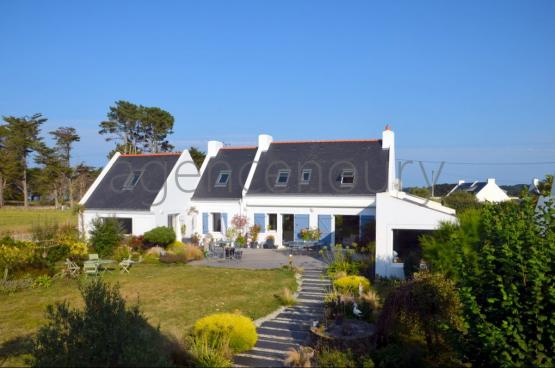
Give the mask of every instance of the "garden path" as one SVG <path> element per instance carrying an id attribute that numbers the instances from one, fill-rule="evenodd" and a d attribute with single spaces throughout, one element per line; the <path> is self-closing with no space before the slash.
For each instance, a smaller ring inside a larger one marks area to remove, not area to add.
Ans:
<path id="1" fill-rule="evenodd" d="M 234 360 L 235 366 L 246 367 L 282 367 L 287 353 L 290 348 L 297 348 L 301 345 L 306 345 L 309 339 L 312 322 L 321 320 L 324 309 L 324 296 L 331 283 L 325 274 L 325 267 L 305 264 L 303 273 L 301 277 L 301 285 L 297 299 L 297 304 L 291 307 L 286 308 L 276 316 L 264 322 L 257 328 L 258 340 L 254 348 L 249 351 L 235 356 Z"/>

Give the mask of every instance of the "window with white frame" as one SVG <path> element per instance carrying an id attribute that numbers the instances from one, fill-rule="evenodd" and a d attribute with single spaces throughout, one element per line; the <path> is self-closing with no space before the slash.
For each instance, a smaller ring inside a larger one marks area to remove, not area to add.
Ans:
<path id="1" fill-rule="evenodd" d="M 212 231 L 215 232 L 222 232 L 221 219 L 222 218 L 221 213 L 212 213 Z"/>
<path id="2" fill-rule="evenodd" d="M 273 213 L 275 214 L 268 214 L 268 230 L 271 231 L 277 231 L 277 214 Z"/>
<path id="3" fill-rule="evenodd" d="M 136 186 L 140 179 L 143 173 L 143 171 L 133 171 L 128 177 L 125 182 L 123 186 L 123 190 L 131 190 Z"/>
<path id="4" fill-rule="evenodd" d="M 278 175 L 276 179 L 276 186 L 286 186 L 288 181 L 290 171 L 288 170 L 284 170 L 284 169 L 278 171 Z"/>
<path id="5" fill-rule="evenodd" d="M 301 176 L 301 184 L 309 184 L 311 177 L 312 170 L 310 169 L 303 169 Z"/>
<path id="6" fill-rule="evenodd" d="M 224 170 L 220 171 L 215 184 L 215 187 L 223 187 L 227 186 L 228 183 L 231 175 L 231 171 L 229 170 Z"/>
<path id="7" fill-rule="evenodd" d="M 345 169 L 342 171 L 341 178 L 341 184 L 344 185 L 353 185 L 354 183 L 354 170 L 350 169 Z"/>

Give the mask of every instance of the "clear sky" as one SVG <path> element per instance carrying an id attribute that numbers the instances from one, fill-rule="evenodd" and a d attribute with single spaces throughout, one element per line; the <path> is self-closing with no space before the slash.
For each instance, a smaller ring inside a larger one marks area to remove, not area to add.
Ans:
<path id="1" fill-rule="evenodd" d="M 555 1 L 370 1 L 147 1 L 0 1 L 0 115 L 29 115 L 39 111 L 49 118 L 45 132 L 63 125 L 74 125 L 83 138 L 75 152 L 76 160 L 99 166 L 104 164 L 111 145 L 97 134 L 99 122 L 104 119 L 109 106 L 120 99 L 168 110 L 177 118 L 172 142 L 180 149 L 193 145 L 204 149 L 208 139 L 222 140 L 228 144 L 254 144 L 259 133 L 272 134 L 276 140 L 297 139 L 379 138 L 386 123 L 396 131 L 398 158 L 455 162 L 506 163 L 555 161 Z M 533 177 L 555 172 L 555 165 L 456 165 L 447 163 L 438 182 L 494 178 L 503 184 L 528 183 Z M 405 185 L 424 185 L 420 169 L 415 164 L 406 170 Z M 428 172 L 438 164 L 426 163 Z"/>

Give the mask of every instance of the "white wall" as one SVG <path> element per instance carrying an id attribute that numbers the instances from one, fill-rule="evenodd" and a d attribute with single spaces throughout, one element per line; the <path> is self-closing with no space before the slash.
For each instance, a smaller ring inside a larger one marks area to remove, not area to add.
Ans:
<path id="1" fill-rule="evenodd" d="M 141 235 L 155 227 L 156 227 L 156 219 L 154 214 L 144 211 L 123 211 L 101 210 L 85 210 L 83 214 L 83 218 L 85 225 L 85 235 L 88 239 L 89 233 L 92 228 L 92 221 L 98 217 L 109 217 L 132 218 L 132 234 L 137 236 Z"/>
<path id="2" fill-rule="evenodd" d="M 485 187 L 476 194 L 476 197 L 479 202 L 487 202 L 485 201 L 494 202 L 501 202 L 510 200 L 509 196 L 497 185 L 493 179 L 489 179 Z"/>
<path id="3" fill-rule="evenodd" d="M 406 193 L 393 191 L 389 193 L 378 193 L 376 199 L 376 274 L 385 277 L 391 277 L 404 278 L 402 263 L 393 264 L 393 229 L 422 230 L 436 230 L 442 222 L 456 222 L 455 211 L 430 200 L 426 200 L 418 197 L 407 195 Z"/>
<path id="4" fill-rule="evenodd" d="M 239 199 L 226 200 L 222 200 L 216 201 L 192 201 L 191 206 L 195 207 L 195 208 L 198 213 L 194 216 L 195 227 L 194 232 L 204 237 L 207 234 L 203 234 L 203 218 L 202 213 L 208 213 L 208 226 L 209 232 L 214 239 L 221 239 L 225 237 L 225 231 L 230 225 L 232 217 L 237 214 L 246 214 L 245 210 L 241 207 L 241 203 Z M 211 231 L 213 228 L 211 213 L 227 213 L 227 222 L 221 232 L 215 232 Z"/>
<path id="5" fill-rule="evenodd" d="M 168 177 L 166 182 L 154 201 L 150 211 L 156 216 L 156 226 L 167 226 L 168 222 L 168 215 L 175 214 L 179 214 L 179 224 L 186 224 L 190 223 L 187 213 L 191 205 L 191 198 L 195 190 L 199 180 L 199 173 L 188 151 L 185 149 L 182 153 Z M 176 230 L 177 239 L 184 237 L 188 237 L 192 235 L 192 230 L 187 225 L 186 234 L 181 234 L 181 226 L 177 226 Z"/>

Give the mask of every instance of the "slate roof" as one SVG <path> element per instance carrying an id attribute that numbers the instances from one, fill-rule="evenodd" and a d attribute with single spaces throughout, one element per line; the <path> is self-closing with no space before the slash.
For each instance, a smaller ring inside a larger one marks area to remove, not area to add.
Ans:
<path id="1" fill-rule="evenodd" d="M 487 184 L 487 182 L 477 182 L 469 183 L 471 182 L 467 183 L 463 183 L 459 185 L 455 188 L 453 192 L 468 192 L 474 194 L 476 194 L 480 192 Z"/>
<path id="2" fill-rule="evenodd" d="M 352 141 L 273 142 L 267 151 L 261 155 L 256 171 L 247 194 L 264 195 L 278 195 L 282 193 L 294 195 L 308 194 L 315 195 L 371 195 L 387 190 L 389 151 L 382 149 L 382 140 L 356 140 Z M 355 173 L 355 181 L 353 185 L 341 185 L 341 174 L 344 169 L 353 169 Z M 276 178 L 280 169 L 290 169 L 288 184 L 282 187 L 276 186 Z M 301 184 L 301 176 L 303 169 L 311 169 L 311 178 L 308 184 Z"/>
<path id="3" fill-rule="evenodd" d="M 165 154 L 121 155 L 114 163 L 100 183 L 85 203 L 85 208 L 89 209 L 132 210 L 149 210 L 153 202 L 165 183 L 171 171 L 180 157 L 180 153 L 169 153 Z M 142 171 L 140 178 L 136 185 L 131 189 L 123 189 L 132 174 L 137 171 Z"/>
<path id="4" fill-rule="evenodd" d="M 242 191 L 250 170 L 253 161 L 257 151 L 257 147 L 224 147 L 219 150 L 217 155 L 210 159 L 193 195 L 192 199 L 240 199 L 242 196 Z M 227 170 L 231 171 L 231 176 L 226 186 L 222 187 L 214 186 L 221 170 Z"/>

